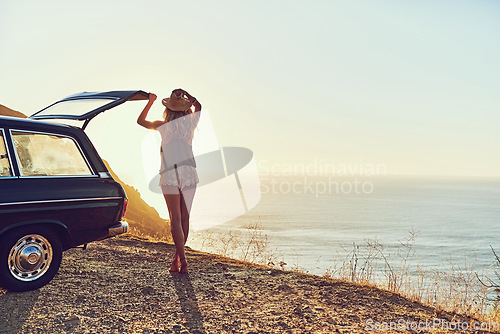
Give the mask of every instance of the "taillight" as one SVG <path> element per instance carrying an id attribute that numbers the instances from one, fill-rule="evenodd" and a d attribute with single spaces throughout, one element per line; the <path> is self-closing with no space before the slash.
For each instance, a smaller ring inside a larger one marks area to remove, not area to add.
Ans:
<path id="1" fill-rule="evenodd" d="M 128 203 L 128 198 L 125 198 L 124 203 L 123 209 L 122 212 L 122 218 L 124 217 L 127 209 Z"/>

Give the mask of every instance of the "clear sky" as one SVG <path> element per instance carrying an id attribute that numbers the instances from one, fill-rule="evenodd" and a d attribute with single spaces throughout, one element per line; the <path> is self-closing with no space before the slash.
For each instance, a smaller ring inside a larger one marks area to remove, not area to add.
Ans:
<path id="1" fill-rule="evenodd" d="M 500 93 L 500 2 L 492 0 L 372 1 L 89 1 L 0 1 L 0 104 L 30 114 L 63 97 L 77 92 L 129 89 L 142 89 L 166 98 L 172 89 L 182 87 L 197 97 L 209 113 L 220 145 L 248 147 L 254 151 L 257 163 L 274 164 L 345 163 L 386 164 L 387 174 L 500 177 Z M 106 115 L 94 121 L 91 131 L 102 154 L 128 182 L 135 183 L 138 155 L 130 146 L 141 142 L 148 132 L 133 123 L 143 105 L 135 102 L 133 111 Z M 153 108 L 151 119 L 161 114 L 162 109 L 157 103 Z"/>

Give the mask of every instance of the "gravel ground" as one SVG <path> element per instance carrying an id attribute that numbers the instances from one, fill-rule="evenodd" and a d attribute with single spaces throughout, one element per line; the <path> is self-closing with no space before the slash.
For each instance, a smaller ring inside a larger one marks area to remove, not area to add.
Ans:
<path id="1" fill-rule="evenodd" d="M 122 237 L 89 244 L 87 250 L 73 249 L 65 252 L 59 273 L 50 284 L 36 291 L 21 293 L 10 293 L 0 289 L 0 333 L 368 333 L 372 323 L 407 321 L 411 324 L 432 322 L 439 318 L 452 324 L 471 320 L 444 313 L 437 314 L 432 308 L 412 302 L 393 293 L 366 286 L 361 286 L 301 273 L 271 269 L 188 249 L 187 254 L 191 273 L 186 275 L 168 273 L 169 261 L 174 251 L 172 245 L 141 240 L 130 237 Z M 377 333 L 426 333 L 432 331 L 382 330 Z M 458 333 L 454 331 L 436 330 L 431 333 Z"/>

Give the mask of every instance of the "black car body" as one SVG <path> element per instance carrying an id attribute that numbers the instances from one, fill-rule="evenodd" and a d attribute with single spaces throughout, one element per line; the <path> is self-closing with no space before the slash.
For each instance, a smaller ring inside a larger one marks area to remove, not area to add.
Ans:
<path id="1" fill-rule="evenodd" d="M 129 225 L 122 220 L 127 204 L 127 198 L 122 186 L 113 179 L 91 142 L 83 130 L 90 120 L 100 113 L 129 100 L 147 100 L 148 94 L 142 91 L 117 91 L 101 93 L 85 93 L 74 95 L 57 102 L 26 119 L 0 117 L 0 284 L 8 289 L 20 291 L 35 289 L 47 284 L 57 273 L 62 257 L 62 251 L 84 244 L 126 232 Z M 51 122 L 54 118 L 82 122 L 82 128 Z"/>

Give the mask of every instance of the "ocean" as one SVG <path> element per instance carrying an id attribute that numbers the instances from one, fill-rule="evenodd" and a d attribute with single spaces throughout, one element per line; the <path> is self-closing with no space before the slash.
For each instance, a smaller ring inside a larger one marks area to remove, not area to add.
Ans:
<path id="1" fill-rule="evenodd" d="M 188 241 L 188 246 L 205 251 L 216 251 L 215 246 L 206 241 L 207 233 L 220 240 L 232 232 L 238 231 L 243 239 L 251 234 L 245 226 L 258 223 L 261 233 L 268 237 L 268 247 L 278 259 L 287 263 L 286 269 L 296 267 L 308 272 L 321 275 L 336 265 L 352 258 L 353 248 L 362 257 L 368 255 L 367 243 L 376 244 L 393 264 L 399 263 L 408 249 L 402 246 L 408 240 L 411 230 L 415 237 L 412 244 L 412 260 L 420 267 L 429 270 L 457 266 L 474 265 L 478 270 L 487 269 L 493 264 L 495 259 L 490 246 L 500 251 L 500 179 L 485 179 L 382 177 L 355 179 L 334 179 L 324 177 L 274 176 L 260 178 L 262 195 L 257 205 L 245 214 L 224 223 L 196 233 Z"/>

